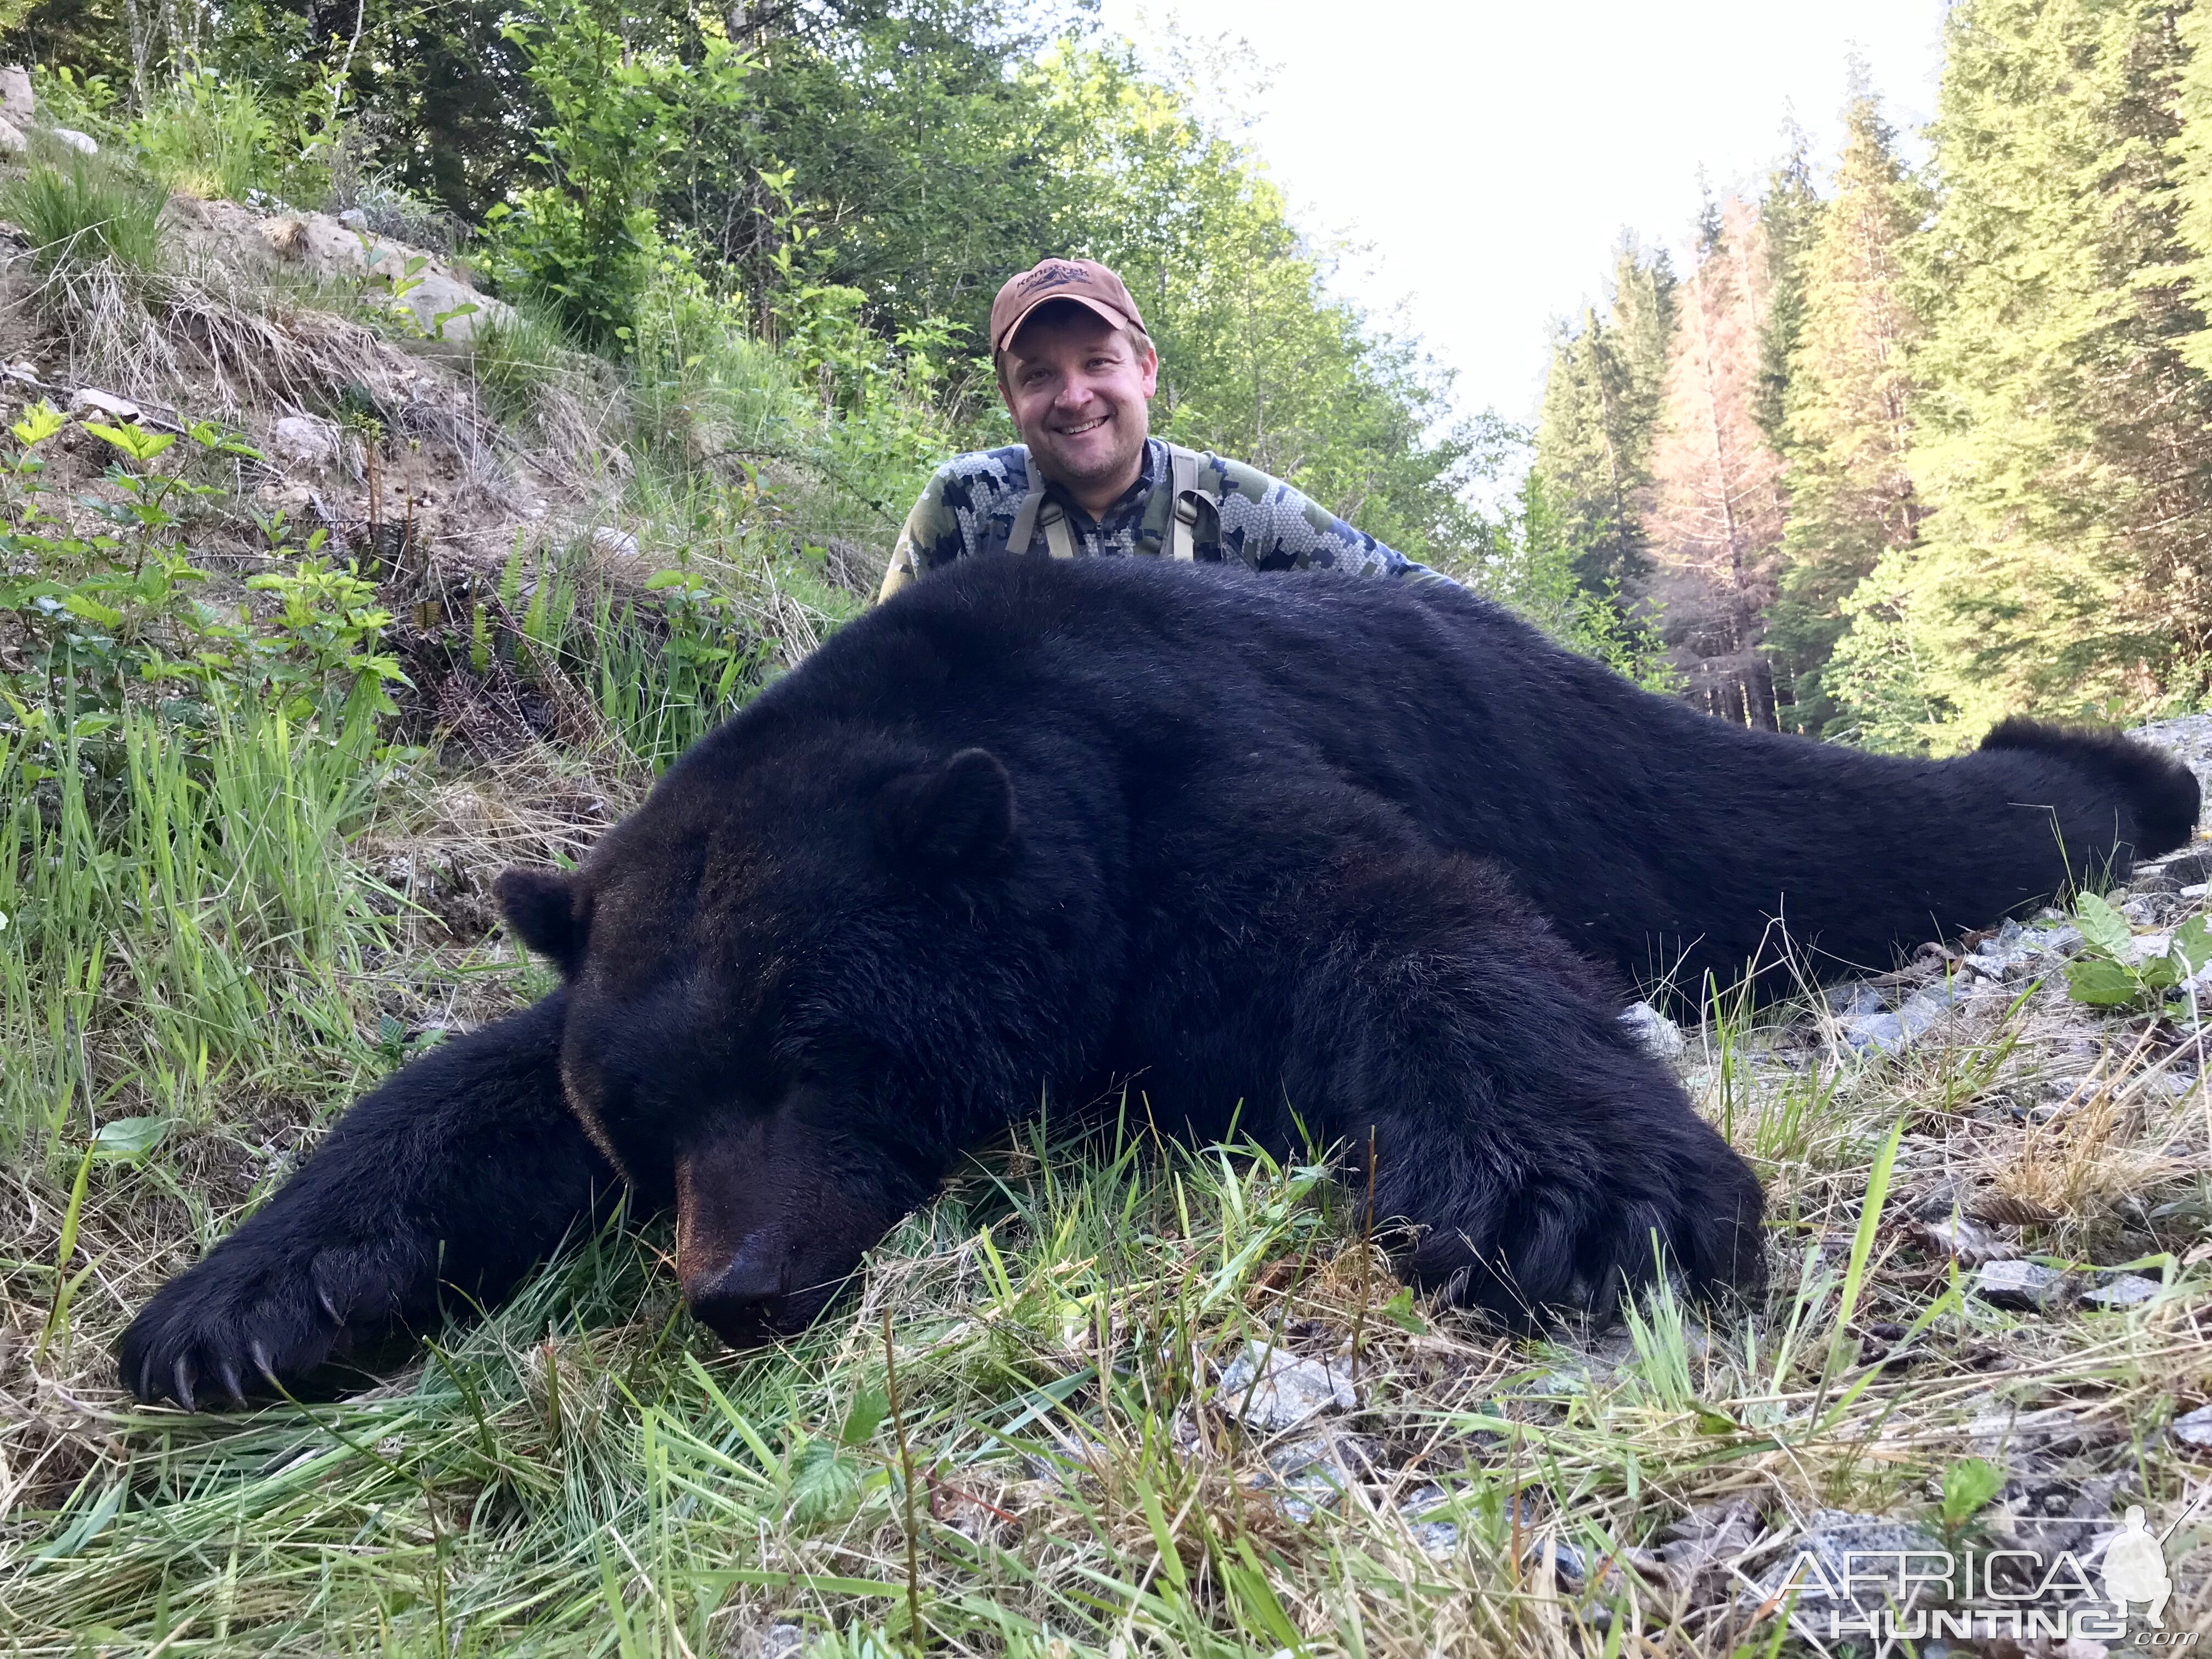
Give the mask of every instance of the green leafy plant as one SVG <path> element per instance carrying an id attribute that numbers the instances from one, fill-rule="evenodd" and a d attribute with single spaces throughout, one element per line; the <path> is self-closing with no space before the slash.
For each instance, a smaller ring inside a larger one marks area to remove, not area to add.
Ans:
<path id="1" fill-rule="evenodd" d="M 2136 958 L 2134 933 L 2126 919 L 2100 896 L 2084 892 L 2075 902 L 2075 918 L 2086 944 L 2083 951 L 2065 968 L 2069 994 L 2075 1000 L 2095 1006 L 2122 1006 L 2154 1002 L 2212 960 L 2212 927 L 2203 916 L 2194 917 L 2172 933 L 2166 954 Z"/>
<path id="2" fill-rule="evenodd" d="M 1940 1486 L 1939 1517 L 1946 1540 L 1956 1540 L 1966 1534 L 1981 1511 L 2004 1486 L 2005 1476 L 1988 1462 L 1978 1457 L 1967 1457 L 1953 1462 L 1944 1471 Z"/>
<path id="3" fill-rule="evenodd" d="M 299 159 L 305 148 L 291 130 L 299 123 L 251 81 L 194 72 L 182 75 L 160 94 L 131 127 L 131 137 L 145 157 L 149 170 L 171 187 L 199 197 L 243 200 L 256 189 L 303 198 L 314 194 L 318 180 Z"/>
<path id="4" fill-rule="evenodd" d="M 694 112 L 735 107 L 750 62 L 717 28 L 703 26 L 696 59 L 686 62 L 672 39 L 637 39 L 635 22 L 599 0 L 567 0 L 536 18 L 511 21 L 503 31 L 529 58 L 528 80 L 551 114 L 533 133 L 547 179 L 487 212 L 497 269 L 519 286 L 550 301 L 563 323 L 590 346 L 627 352 L 634 339 L 636 307 L 662 259 L 664 246 L 656 204 L 666 161 L 681 148 Z"/>

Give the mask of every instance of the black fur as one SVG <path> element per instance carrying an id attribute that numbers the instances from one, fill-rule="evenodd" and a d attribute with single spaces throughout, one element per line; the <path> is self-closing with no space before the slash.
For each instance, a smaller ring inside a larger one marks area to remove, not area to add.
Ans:
<path id="1" fill-rule="evenodd" d="M 1662 1255 L 1702 1291 L 1756 1282 L 1760 1194 L 1749 1172 L 1617 1024 L 1613 974 L 1735 976 L 1781 918 L 1824 965 L 1888 966 L 1899 945 L 1992 920 L 2059 890 L 2075 870 L 2167 849 L 2194 827 L 2196 785 L 2181 769 L 2123 740 L 2008 723 L 1980 752 L 1942 763 L 1886 758 L 1723 725 L 1628 685 L 1464 592 L 1318 574 L 1263 578 L 1137 561 L 989 560 L 938 575 L 846 629 L 682 761 L 574 878 L 517 874 L 501 886 L 517 929 L 564 964 L 564 994 L 410 1066 L 356 1110 L 264 1212 L 154 1300 L 125 1338 L 125 1380 L 149 1399 L 265 1367 L 289 1376 L 328 1346 L 318 1293 L 338 1281 L 343 1323 L 422 1316 L 441 1273 L 495 1296 L 588 1205 L 606 1152 L 648 1200 L 678 1206 L 678 1270 L 695 1312 L 739 1342 L 811 1318 L 880 1231 L 928 1193 L 961 1149 L 1053 1099 L 1080 1105 L 1130 1084 L 1162 1125 L 1210 1137 L 1230 1123 L 1287 1146 L 1303 1134 L 1376 1150 L 1378 1202 L 1415 1277 L 1511 1318 L 1562 1305 L 1605 1309 Z"/>

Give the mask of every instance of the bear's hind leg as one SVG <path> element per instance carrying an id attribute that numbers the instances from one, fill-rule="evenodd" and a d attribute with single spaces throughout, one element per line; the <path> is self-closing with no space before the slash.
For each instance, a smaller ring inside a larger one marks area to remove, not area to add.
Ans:
<path id="1" fill-rule="evenodd" d="M 558 993 L 526 1011 L 430 1050 L 356 1104 L 270 1202 L 200 1262 L 162 1287 L 125 1330 L 118 1356 L 122 1382 L 143 1401 L 242 1403 L 246 1389 L 264 1381 L 287 1386 L 325 1361 L 339 1340 L 433 1316 L 441 1283 L 490 1301 L 503 1295 L 617 1183 L 617 1177 L 566 1108 L 558 1067 L 564 994 Z"/>
<path id="2" fill-rule="evenodd" d="M 1285 1086 L 1288 1103 L 1346 1148 L 1347 1178 L 1364 1188 L 1369 1140 L 1375 1149 L 1375 1217 L 1411 1235 L 1404 1256 L 1413 1280 L 1522 1326 L 1569 1311 L 1611 1315 L 1624 1291 L 1654 1280 L 1664 1265 L 1701 1296 L 1759 1285 L 1763 1195 L 1749 1169 L 1694 1110 L 1668 1069 L 1635 1046 L 1599 973 L 1564 945 L 1492 867 L 1461 857 L 1407 853 L 1346 866 L 1309 893 L 1301 932 L 1311 945 L 1303 964 Z"/>

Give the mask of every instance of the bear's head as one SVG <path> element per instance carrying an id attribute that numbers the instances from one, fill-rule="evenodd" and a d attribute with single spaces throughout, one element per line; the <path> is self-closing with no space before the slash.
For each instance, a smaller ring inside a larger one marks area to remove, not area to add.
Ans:
<path id="1" fill-rule="evenodd" d="M 930 1194 L 964 1146 L 1035 1108 L 1045 1082 L 1079 1070 L 1105 1018 L 1097 973 L 1112 933 L 1079 838 L 1028 833 L 1013 775 L 994 753 L 975 747 L 942 752 L 849 726 L 761 741 L 728 726 L 682 761 L 574 873 L 513 868 L 498 879 L 497 896 L 516 935 L 559 967 L 567 987 L 562 1072 L 569 1103 L 592 1138 L 647 1198 L 676 1206 L 678 1273 L 691 1311 L 732 1346 L 747 1346 L 809 1322 L 889 1227 Z"/>

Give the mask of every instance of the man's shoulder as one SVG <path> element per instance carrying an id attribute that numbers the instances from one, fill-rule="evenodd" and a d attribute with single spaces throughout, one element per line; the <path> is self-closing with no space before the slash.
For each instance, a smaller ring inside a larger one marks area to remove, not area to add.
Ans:
<path id="1" fill-rule="evenodd" d="M 983 543 L 985 524 L 1012 518 L 1017 502 L 1029 487 L 1028 452 L 1019 445 L 957 455 L 936 468 L 907 519 L 902 540 L 916 571 L 933 568 L 975 550 Z"/>
<path id="2" fill-rule="evenodd" d="M 1013 446 L 958 453 L 942 464 L 933 471 L 924 495 L 941 496 L 954 493 L 972 493 L 980 489 L 995 493 L 1026 491 L 1029 484 L 1029 456 L 1025 446 Z"/>
<path id="3" fill-rule="evenodd" d="M 1234 495 L 1256 504 L 1267 501 L 1274 493 L 1290 489 L 1284 483 L 1249 463 L 1208 451 L 1193 451 L 1197 461 L 1197 487 L 1218 500 Z"/>

